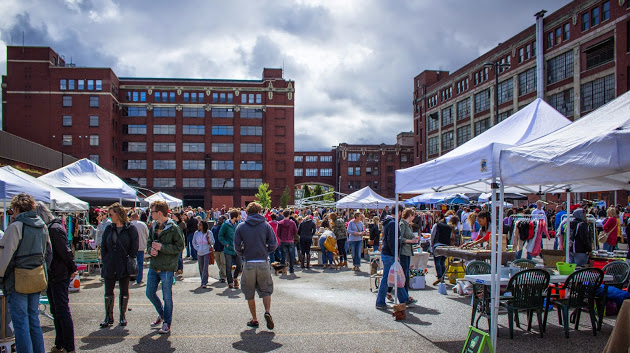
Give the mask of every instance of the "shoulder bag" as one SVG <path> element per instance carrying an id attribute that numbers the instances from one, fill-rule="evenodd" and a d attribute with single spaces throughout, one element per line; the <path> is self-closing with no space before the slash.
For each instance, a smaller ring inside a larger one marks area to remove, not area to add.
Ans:
<path id="1" fill-rule="evenodd" d="M 136 257 L 129 256 L 128 252 L 126 258 L 126 268 L 129 276 L 135 279 L 138 275 L 139 271 Z M 120 237 L 118 235 L 117 237 L 117 241 L 120 248 L 126 250 L 120 241 Z M 113 231 L 114 231 L 118 232 L 115 225 L 114 224 Z"/>
<path id="2" fill-rule="evenodd" d="M 41 292 L 47 288 L 47 281 L 46 272 L 44 264 L 44 253 L 41 256 L 41 264 L 33 269 L 28 269 L 15 267 L 14 272 L 15 292 L 23 294 L 32 294 Z M 24 235 L 24 230 L 25 224 L 22 222 L 22 238 L 19 243 L 16 252 L 19 248 L 22 242 Z M 44 244 L 43 248 L 45 252 L 46 247 Z M 15 252 L 13 256 L 15 257 Z"/>
<path id="3" fill-rule="evenodd" d="M 615 226 L 614 228 L 609 231 L 610 232 L 601 231 L 598 236 L 598 241 L 601 243 L 605 243 L 607 242 L 609 237 L 611 234 L 616 228 Z"/>

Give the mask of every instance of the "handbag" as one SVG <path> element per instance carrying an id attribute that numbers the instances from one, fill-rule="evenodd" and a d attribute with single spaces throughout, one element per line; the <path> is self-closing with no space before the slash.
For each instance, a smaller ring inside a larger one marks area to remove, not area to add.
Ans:
<path id="1" fill-rule="evenodd" d="M 209 264 L 211 265 L 215 264 L 215 253 L 213 248 L 211 247 L 210 246 L 210 251 L 209 256 L 210 254 L 209 260 Z"/>
<path id="2" fill-rule="evenodd" d="M 126 268 L 129 276 L 133 279 L 135 279 L 138 275 L 139 271 L 136 257 L 134 255 L 133 257 L 128 254 L 127 253 L 126 262 Z M 121 249 L 125 249 L 120 241 L 120 237 L 117 237 L 117 241 Z M 117 232 L 117 231 L 114 226 L 112 230 Z"/>
<path id="3" fill-rule="evenodd" d="M 609 231 L 610 232 L 601 231 L 598 236 L 598 241 L 601 243 L 606 243 L 610 235 L 615 228 L 614 228 Z"/>
<path id="4" fill-rule="evenodd" d="M 26 294 L 32 294 L 41 292 L 47 288 L 47 278 L 44 263 L 44 254 L 42 254 L 40 265 L 32 269 L 29 269 L 14 267 L 14 288 L 17 293 Z M 22 234 L 24 234 L 24 222 L 22 225 Z M 17 248 L 18 250 L 22 241 L 21 238 Z M 13 257 L 15 257 L 15 253 L 14 251 Z"/>

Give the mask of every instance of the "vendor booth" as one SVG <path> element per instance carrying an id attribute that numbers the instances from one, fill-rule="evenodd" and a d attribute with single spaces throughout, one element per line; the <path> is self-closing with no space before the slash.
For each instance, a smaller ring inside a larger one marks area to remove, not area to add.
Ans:
<path id="1" fill-rule="evenodd" d="M 183 207 L 183 203 L 182 200 L 163 192 L 158 192 L 144 199 L 144 201 L 150 204 L 156 201 L 164 201 L 168 204 L 169 208 Z"/>
<path id="2" fill-rule="evenodd" d="M 381 209 L 387 206 L 391 207 L 395 205 L 395 201 L 385 198 L 374 192 L 371 188 L 367 186 L 337 201 L 336 206 L 337 208 L 362 209 Z"/>

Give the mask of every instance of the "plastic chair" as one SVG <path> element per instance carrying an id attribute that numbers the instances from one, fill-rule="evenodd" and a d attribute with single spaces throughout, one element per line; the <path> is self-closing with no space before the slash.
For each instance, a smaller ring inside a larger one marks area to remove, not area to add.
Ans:
<path id="1" fill-rule="evenodd" d="M 594 336 L 596 336 L 597 330 L 597 323 L 595 315 L 595 291 L 599 288 L 603 281 L 604 272 L 597 268 L 587 268 L 576 271 L 569 276 L 562 287 L 553 289 L 560 289 L 565 290 L 569 297 L 562 298 L 558 295 L 552 295 L 548 292 L 547 302 L 558 308 L 558 316 L 560 324 L 564 324 L 565 332 L 565 336 L 569 339 L 569 315 L 568 313 L 570 309 L 575 309 L 575 330 L 578 330 L 581 312 L 582 308 L 588 308 L 591 323 Z M 546 310 L 544 319 L 543 330 L 545 330 L 547 320 L 548 310 Z"/>
<path id="2" fill-rule="evenodd" d="M 540 334 L 541 338 L 543 337 L 543 331 L 542 318 L 544 307 L 544 301 L 549 284 L 550 276 L 547 271 L 540 269 L 527 269 L 518 273 L 511 277 L 508 283 L 507 291 L 511 292 L 511 296 L 502 298 L 504 300 L 499 304 L 507 309 L 508 315 L 510 334 L 510 338 L 513 339 L 513 325 L 515 320 L 518 327 L 520 325 L 518 311 L 520 310 L 527 311 L 528 317 L 528 325 L 527 330 L 531 331 L 532 318 L 535 310 L 537 315 Z"/>
<path id="3" fill-rule="evenodd" d="M 482 261 L 472 261 L 466 266 L 465 270 L 465 274 L 467 275 L 490 274 L 491 268 L 490 264 Z M 477 294 L 483 293 L 484 287 L 483 285 L 472 283 L 473 289 L 472 310 L 471 321 L 471 325 L 474 325 L 478 306 L 481 301 Z"/>
<path id="4" fill-rule="evenodd" d="M 513 265 L 521 268 L 522 269 L 532 269 L 536 268 L 536 262 L 532 260 L 524 259 L 517 259 L 512 262 Z"/>
<path id="5" fill-rule="evenodd" d="M 604 275 L 609 275 L 613 276 L 613 280 L 605 283 L 604 291 L 602 296 L 596 297 L 598 318 L 598 330 L 601 330 L 607 297 L 607 287 L 610 286 L 622 289 L 630 274 L 630 264 L 624 261 L 613 261 L 604 266 L 603 269 Z"/>

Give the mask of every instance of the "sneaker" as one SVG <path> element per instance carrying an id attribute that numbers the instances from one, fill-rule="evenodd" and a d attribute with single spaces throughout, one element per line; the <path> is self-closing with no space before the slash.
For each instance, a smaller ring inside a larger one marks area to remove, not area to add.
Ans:
<path id="1" fill-rule="evenodd" d="M 381 310 L 386 310 L 388 308 L 386 304 L 376 304 L 376 309 Z"/>
<path id="2" fill-rule="evenodd" d="M 54 346 L 50 349 L 49 353 L 62 353 L 66 351 L 62 348 L 58 348 L 55 346 Z"/>
<path id="3" fill-rule="evenodd" d="M 412 298 L 413 299 L 411 299 L 408 301 L 407 301 L 406 305 L 409 306 L 413 305 L 417 303 L 417 300 Z"/>
<path id="4" fill-rule="evenodd" d="M 183 275 L 183 270 L 177 270 L 176 273 L 176 275 Z"/>
<path id="5" fill-rule="evenodd" d="M 220 279 L 219 282 L 221 283 L 225 283 L 226 281 L 226 279 Z"/>
<path id="6" fill-rule="evenodd" d="M 266 312 L 264 315 L 264 317 L 266 321 L 266 325 L 269 330 L 273 330 L 274 326 L 274 323 L 272 317 L 270 313 Z"/>
<path id="7" fill-rule="evenodd" d="M 170 329 L 171 329 L 170 325 L 164 322 L 160 330 L 158 330 L 158 333 L 161 334 L 166 334 L 170 333 Z"/>
<path id="8" fill-rule="evenodd" d="M 238 279 L 235 278 L 233 284 L 234 289 L 239 289 L 239 283 Z"/>
<path id="9" fill-rule="evenodd" d="M 392 302 L 394 302 L 394 299 L 392 295 L 388 293 L 386 296 L 387 301 Z"/>
<path id="10" fill-rule="evenodd" d="M 163 318 L 162 316 L 158 316 L 158 318 L 153 322 L 152 322 L 150 326 L 154 328 L 156 328 L 160 326 L 162 324 Z"/>

